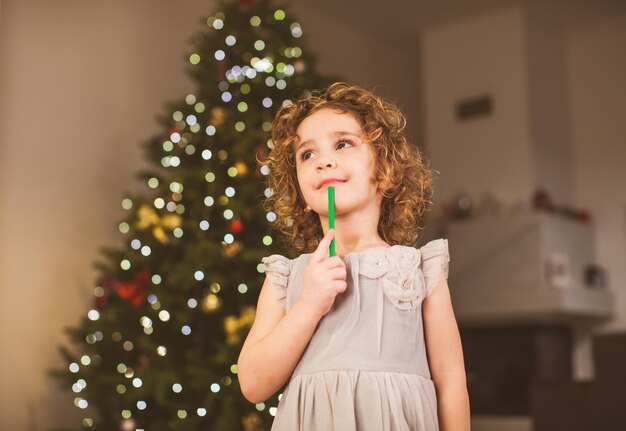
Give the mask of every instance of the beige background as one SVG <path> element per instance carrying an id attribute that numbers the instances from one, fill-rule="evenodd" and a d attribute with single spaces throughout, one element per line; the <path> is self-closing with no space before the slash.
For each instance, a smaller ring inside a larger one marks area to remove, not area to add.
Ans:
<path id="1" fill-rule="evenodd" d="M 61 328 L 75 324 L 89 306 L 95 273 L 91 265 L 99 256 L 98 248 L 122 240 L 116 228 L 123 211 L 120 205 L 124 191 L 144 189 L 133 177 L 144 164 L 139 144 L 160 129 L 153 118 L 164 112 L 163 103 L 180 97 L 195 88 L 184 73 L 190 38 L 213 8 L 211 0 L 166 1 L 0 0 L 0 430 L 42 430 L 61 425 L 75 425 L 80 412 L 72 406 L 72 394 L 61 393 L 45 371 L 61 363 L 56 346 L 65 339 Z M 578 7 L 578 12 L 561 23 L 553 35 L 540 33 L 547 27 L 533 17 L 542 2 L 478 2 L 471 8 L 458 2 L 442 2 L 439 10 L 420 1 L 410 6 L 394 0 L 382 11 L 318 2 L 296 1 L 293 8 L 323 72 L 343 75 L 353 83 L 377 88 L 380 93 L 400 103 L 407 112 L 413 139 L 425 145 L 434 165 L 441 172 L 437 200 L 447 199 L 463 184 L 474 194 L 490 188 L 504 200 L 526 199 L 535 185 L 545 180 L 554 185 L 562 202 L 591 209 L 595 219 L 594 235 L 597 260 L 608 269 L 612 288 L 616 291 L 616 319 L 601 330 L 626 330 L 626 228 L 624 219 L 626 172 L 626 86 L 626 15 L 619 1 L 604 1 L 582 7 L 585 2 L 552 2 L 552 8 Z M 481 91 L 491 91 L 503 108 L 487 121 L 462 129 L 451 120 L 451 102 L 458 97 Z M 591 366 L 588 349 L 580 343 L 578 376 L 590 376 Z M 481 170 L 481 160 L 496 168 L 504 180 L 495 185 Z M 555 45 L 538 49 L 537 33 Z M 542 70 L 541 57 L 553 60 L 552 69 Z M 555 85 L 536 83 L 543 76 Z"/>

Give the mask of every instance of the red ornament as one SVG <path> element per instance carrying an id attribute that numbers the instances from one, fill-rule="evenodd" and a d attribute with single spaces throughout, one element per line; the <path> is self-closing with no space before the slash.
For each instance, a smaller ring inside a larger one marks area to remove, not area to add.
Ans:
<path id="1" fill-rule="evenodd" d="M 108 297 L 104 295 L 103 296 L 97 297 L 96 297 L 94 301 L 94 305 L 98 311 L 105 311 L 108 305 Z"/>
<path id="2" fill-rule="evenodd" d="M 139 373 L 143 373 L 144 372 L 148 369 L 150 368 L 150 359 L 147 355 L 143 354 L 142 354 L 138 356 L 135 368 Z"/>
<path id="3" fill-rule="evenodd" d="M 233 220 L 231 223 L 231 229 L 235 234 L 240 233 L 243 229 L 243 223 L 239 220 Z"/>
<path id="4" fill-rule="evenodd" d="M 252 9 L 257 6 L 258 2 L 258 0 L 237 0 L 237 4 L 240 10 L 244 11 Z"/>
<path id="5" fill-rule="evenodd" d="M 225 60 L 218 61 L 217 68 L 217 75 L 218 79 L 222 80 L 226 80 L 226 71 L 227 71 L 229 67 L 228 66 L 227 59 L 223 59 Z"/>
<path id="6" fill-rule="evenodd" d="M 146 297 L 145 291 L 150 279 L 150 275 L 147 270 L 143 270 L 142 272 L 136 273 L 132 281 L 121 281 L 113 278 L 109 278 L 103 281 L 104 288 L 114 290 L 122 298 L 131 303 L 133 307 L 138 308 L 142 305 Z M 104 306 L 106 306 L 106 302 L 104 302 Z"/>

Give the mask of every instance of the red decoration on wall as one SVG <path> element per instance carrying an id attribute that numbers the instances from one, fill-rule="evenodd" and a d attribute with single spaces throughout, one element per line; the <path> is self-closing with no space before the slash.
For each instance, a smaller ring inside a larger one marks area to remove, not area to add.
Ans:
<path id="1" fill-rule="evenodd" d="M 533 206 L 535 210 L 545 210 L 549 211 L 553 210 L 554 206 L 553 207 L 552 199 L 547 190 L 540 188 L 535 191 L 532 198 Z"/>

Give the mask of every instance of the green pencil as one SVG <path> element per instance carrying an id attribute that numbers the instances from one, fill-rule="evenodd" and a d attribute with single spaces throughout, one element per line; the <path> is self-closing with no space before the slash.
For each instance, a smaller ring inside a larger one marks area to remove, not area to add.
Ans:
<path id="1" fill-rule="evenodd" d="M 329 225 L 329 229 L 334 229 L 335 225 L 334 221 L 334 187 L 330 186 L 328 188 L 328 209 Z M 332 239 L 330 246 L 329 254 L 331 257 L 335 255 L 335 239 Z"/>

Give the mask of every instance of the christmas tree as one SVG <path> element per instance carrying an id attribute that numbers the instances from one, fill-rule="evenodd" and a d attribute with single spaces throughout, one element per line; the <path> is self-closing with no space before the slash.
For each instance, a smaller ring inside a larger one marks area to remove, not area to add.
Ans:
<path id="1" fill-rule="evenodd" d="M 262 430 L 270 427 L 279 397 L 254 405 L 243 398 L 238 384 L 236 361 L 246 335 L 254 319 L 254 309 L 263 280 L 262 257 L 279 251 L 270 229 L 276 215 L 263 209 L 263 200 L 273 192 L 265 186 L 266 167 L 260 165 L 271 148 L 271 122 L 278 108 L 312 89 L 327 86 L 332 80 L 316 76 L 312 57 L 304 52 L 301 26 L 281 7 L 268 0 L 244 0 L 220 5 L 219 12 L 206 19 L 206 28 L 194 36 L 194 49 L 187 59 L 198 90 L 168 107 L 162 122 L 164 131 L 146 143 L 145 149 L 152 168 L 138 174 L 147 186 L 145 192 L 129 194 L 121 202 L 128 215 L 119 223 L 123 246 L 102 248 L 103 259 L 95 264 L 99 274 L 94 287 L 94 304 L 77 327 L 68 329 L 73 346 L 60 348 L 68 366 L 53 373 L 75 393 L 74 404 L 85 411 L 81 430 Z"/>

